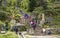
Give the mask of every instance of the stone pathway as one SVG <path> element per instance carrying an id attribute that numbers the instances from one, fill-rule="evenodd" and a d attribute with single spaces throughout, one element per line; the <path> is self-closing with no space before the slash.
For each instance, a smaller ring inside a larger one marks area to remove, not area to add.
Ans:
<path id="1" fill-rule="evenodd" d="M 21 38 L 58 38 L 58 36 L 51 36 L 47 35 L 43 36 L 38 36 L 26 35 L 28 34 L 25 35 L 26 32 L 22 32 L 22 35 L 19 35 L 18 33 L 18 37 Z"/>
<path id="2" fill-rule="evenodd" d="M 57 38 L 59 37 L 53 36 L 31 36 L 28 38 Z"/>

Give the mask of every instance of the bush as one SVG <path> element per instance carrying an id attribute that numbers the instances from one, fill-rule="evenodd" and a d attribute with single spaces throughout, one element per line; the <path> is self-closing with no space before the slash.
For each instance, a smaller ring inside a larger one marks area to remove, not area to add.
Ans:
<path id="1" fill-rule="evenodd" d="M 1 21 L 5 21 L 9 19 L 8 16 L 8 14 L 4 12 L 0 12 L 0 19 Z"/>
<path id="2" fill-rule="evenodd" d="M 11 30 L 14 31 L 15 31 L 15 27 L 19 27 L 17 28 L 21 31 L 26 31 L 26 27 L 24 26 L 13 26 Z"/>
<path id="3" fill-rule="evenodd" d="M 0 20 L 0 25 L 4 25 L 5 24 L 1 21 Z"/>
<path id="4" fill-rule="evenodd" d="M 0 34 L 0 38 L 18 38 L 18 36 L 13 32 L 8 32 L 5 34 Z"/>
<path id="5" fill-rule="evenodd" d="M 26 27 L 24 26 L 20 26 L 19 29 L 20 27 L 20 31 L 26 31 Z"/>
<path id="6" fill-rule="evenodd" d="M 5 29 L 5 27 L 3 26 L 5 26 L 3 22 L 0 21 L 0 30 L 6 30 Z M 3 28 L 4 29 L 2 29 L 2 28 Z"/>

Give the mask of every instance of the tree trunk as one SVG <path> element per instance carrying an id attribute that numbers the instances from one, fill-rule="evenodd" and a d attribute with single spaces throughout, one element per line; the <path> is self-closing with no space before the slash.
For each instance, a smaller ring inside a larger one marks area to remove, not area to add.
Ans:
<path id="1" fill-rule="evenodd" d="M 44 13 L 42 13 L 42 20 L 44 21 L 45 20 Z"/>
<path id="2" fill-rule="evenodd" d="M 43 27 L 45 26 L 41 26 L 45 23 L 45 20 L 44 13 L 42 13 L 42 19 L 40 23 L 40 26 Z"/>

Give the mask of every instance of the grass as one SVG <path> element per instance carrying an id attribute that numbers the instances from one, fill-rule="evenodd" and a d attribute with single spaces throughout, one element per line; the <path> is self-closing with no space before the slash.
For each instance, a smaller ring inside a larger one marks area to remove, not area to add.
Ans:
<path id="1" fill-rule="evenodd" d="M 18 38 L 18 36 L 13 32 L 8 32 L 5 34 L 0 34 L 0 38 Z"/>

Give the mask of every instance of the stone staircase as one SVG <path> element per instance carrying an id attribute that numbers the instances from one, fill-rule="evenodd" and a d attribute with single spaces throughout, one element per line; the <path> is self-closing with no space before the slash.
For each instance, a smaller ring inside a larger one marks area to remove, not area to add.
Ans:
<path id="1" fill-rule="evenodd" d="M 41 27 L 37 27 L 35 31 L 35 35 L 42 35 L 41 30 L 42 32 L 42 28 Z"/>
<path id="2" fill-rule="evenodd" d="M 21 38 L 60 38 L 59 36 L 49 35 L 43 35 L 45 36 L 41 35 L 37 36 L 39 35 L 35 36 L 37 35 L 33 35 L 25 34 L 28 32 L 20 32 L 23 34 L 21 35 L 18 34 L 18 37 Z"/>
<path id="3" fill-rule="evenodd" d="M 35 31 L 31 28 L 29 29 L 30 33 L 28 34 L 38 35 L 42 35 L 41 30 L 42 32 L 42 28 L 39 26 L 37 26 Z"/>

